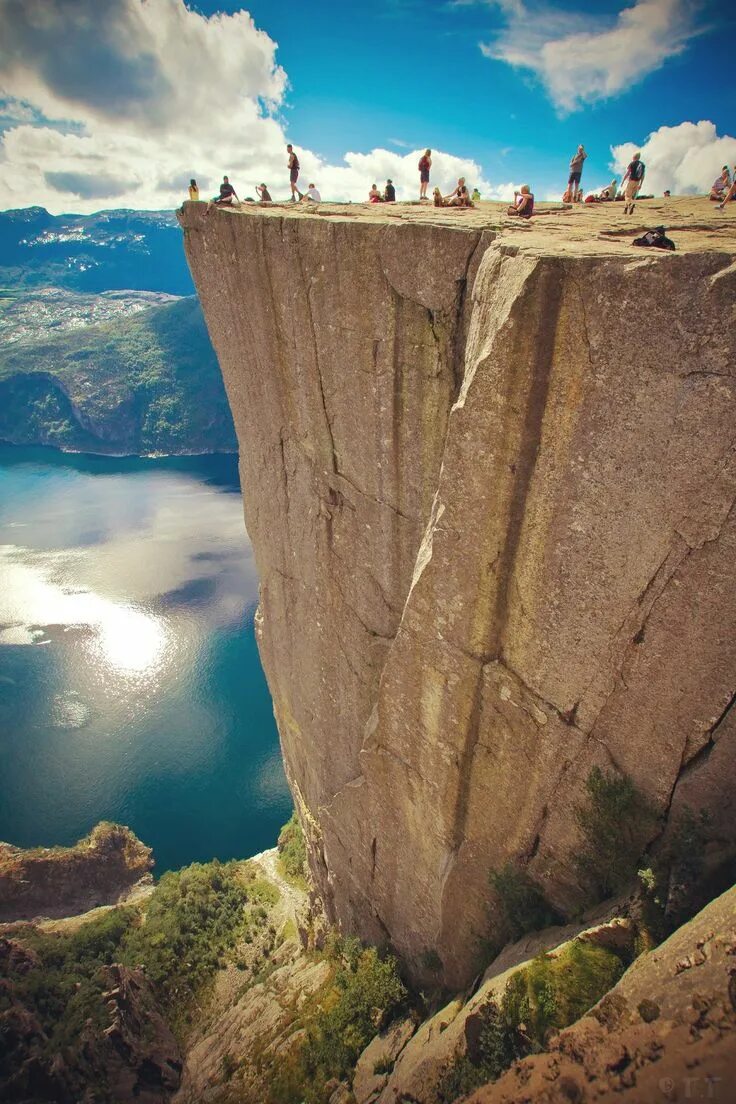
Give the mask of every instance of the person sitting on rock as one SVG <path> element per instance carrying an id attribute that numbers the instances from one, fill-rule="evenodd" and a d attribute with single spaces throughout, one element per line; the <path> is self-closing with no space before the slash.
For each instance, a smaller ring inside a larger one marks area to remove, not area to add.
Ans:
<path id="1" fill-rule="evenodd" d="M 233 201 L 239 201 L 236 191 L 230 182 L 228 176 L 224 176 L 219 191 L 219 195 L 213 198 L 212 203 L 216 205 L 233 205 Z"/>
<path id="2" fill-rule="evenodd" d="M 256 186 L 255 190 L 259 198 L 259 203 L 268 203 L 272 202 L 272 198 L 266 184 L 264 183 Z"/>
<path id="3" fill-rule="evenodd" d="M 709 197 L 710 201 L 720 202 L 731 185 L 731 179 L 728 166 L 724 165 L 719 176 L 712 185 Z"/>
<path id="4" fill-rule="evenodd" d="M 473 206 L 470 194 L 465 182 L 465 178 L 462 177 L 458 179 L 458 183 L 454 191 L 444 198 L 446 205 L 464 207 L 469 207 Z"/>
<path id="5" fill-rule="evenodd" d="M 383 198 L 386 203 L 394 203 L 396 200 L 396 192 L 391 178 L 387 179 Z"/>
<path id="6" fill-rule="evenodd" d="M 721 203 L 719 203 L 717 209 L 722 210 L 724 209 L 727 202 L 736 200 L 736 166 L 734 166 L 733 180 L 724 197 Z"/>
<path id="7" fill-rule="evenodd" d="M 472 191 L 471 199 L 473 204 L 480 202 L 481 198 L 480 192 L 476 186 Z"/>
<path id="8" fill-rule="evenodd" d="M 310 183 L 306 192 L 302 196 L 302 202 L 311 203 L 321 203 L 321 195 L 314 183 Z"/>
<path id="9" fill-rule="evenodd" d="M 369 192 L 368 202 L 373 203 L 378 203 L 382 202 L 382 196 L 375 183 L 373 183 Z"/>
<path id="10" fill-rule="evenodd" d="M 195 179 L 191 178 L 188 190 L 189 196 L 189 200 L 195 202 L 199 201 L 199 188 Z"/>
<path id="11" fill-rule="evenodd" d="M 514 203 L 507 208 L 507 215 L 528 219 L 532 217 L 534 209 L 534 196 L 528 184 L 523 184 L 520 191 L 514 191 Z"/>
<path id="12" fill-rule="evenodd" d="M 435 207 L 443 207 L 446 205 L 443 197 L 438 186 L 433 189 L 433 202 Z"/>

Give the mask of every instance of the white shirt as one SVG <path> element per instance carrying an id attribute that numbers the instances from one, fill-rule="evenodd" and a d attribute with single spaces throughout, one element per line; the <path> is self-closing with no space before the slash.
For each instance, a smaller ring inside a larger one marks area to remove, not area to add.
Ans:
<path id="1" fill-rule="evenodd" d="M 314 187 L 306 189 L 308 190 L 305 193 L 305 197 L 314 202 L 321 202 L 321 196 L 318 190 Z"/>

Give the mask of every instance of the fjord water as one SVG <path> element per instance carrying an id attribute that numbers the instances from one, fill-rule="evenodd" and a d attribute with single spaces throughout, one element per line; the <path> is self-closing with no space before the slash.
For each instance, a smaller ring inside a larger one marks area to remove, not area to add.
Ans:
<path id="1" fill-rule="evenodd" d="M 0 839 L 22 846 L 72 844 L 102 818 L 126 823 L 154 850 L 158 872 L 197 860 L 248 856 L 272 845 L 290 809 L 270 700 L 256 648 L 253 622 L 257 592 L 255 568 L 244 528 L 235 456 L 151 460 L 69 456 L 46 449 L 0 448 Z"/>

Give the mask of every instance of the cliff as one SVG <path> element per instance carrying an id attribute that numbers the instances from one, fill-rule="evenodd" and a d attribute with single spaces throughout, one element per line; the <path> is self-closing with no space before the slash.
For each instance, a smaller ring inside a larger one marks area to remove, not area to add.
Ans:
<path id="1" fill-rule="evenodd" d="M 690 201 L 637 206 L 637 218 L 667 222 L 679 252 L 664 255 L 630 246 L 641 226 L 611 207 L 543 215 L 530 226 L 503 226 L 498 206 L 463 213 L 413 207 L 222 210 L 186 204 L 180 214 L 188 257 L 226 385 L 239 439 L 246 519 L 260 574 L 259 643 L 279 725 L 287 772 L 308 837 L 311 865 L 330 918 L 372 942 L 390 941 L 418 979 L 436 973 L 456 987 L 474 976 L 481 940 L 491 932 L 489 871 L 510 860 L 524 864 L 563 914 L 579 907 L 574 809 L 594 765 L 630 776 L 660 816 L 656 834 L 686 807 L 710 812 L 713 863 L 734 845 L 736 613 L 733 449 L 736 235 Z"/>
<path id="2" fill-rule="evenodd" d="M 114 904 L 123 898 L 141 881 L 151 879 L 150 871 L 153 866 L 152 851 L 126 827 L 101 821 L 89 835 L 72 847 L 22 849 L 6 843 L 0 843 L 0 923 L 31 919 L 40 916 L 55 918 L 83 912 L 101 905 Z"/>

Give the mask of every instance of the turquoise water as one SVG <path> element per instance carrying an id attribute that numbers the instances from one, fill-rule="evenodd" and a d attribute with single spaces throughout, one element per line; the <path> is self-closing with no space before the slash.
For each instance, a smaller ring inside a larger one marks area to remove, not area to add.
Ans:
<path id="1" fill-rule="evenodd" d="M 50 450 L 0 447 L 0 839 L 24 846 L 73 843 L 102 818 L 126 823 L 154 850 L 158 872 L 197 860 L 248 856 L 272 845 L 290 809 L 269 695 L 258 658 L 253 626 L 258 581 L 244 528 L 235 457 L 120 459 L 63 455 Z"/>

